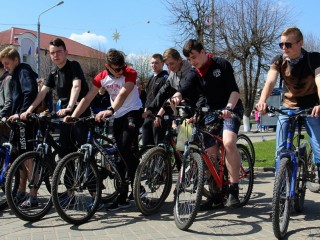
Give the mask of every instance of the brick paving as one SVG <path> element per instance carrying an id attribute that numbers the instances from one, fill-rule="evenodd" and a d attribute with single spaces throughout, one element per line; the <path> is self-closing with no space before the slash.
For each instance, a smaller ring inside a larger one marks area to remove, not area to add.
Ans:
<path id="1" fill-rule="evenodd" d="M 271 172 L 257 172 L 255 175 L 255 183 L 251 199 L 246 207 L 235 209 L 223 209 L 216 211 L 200 212 L 197 217 L 195 222 L 188 231 L 181 231 L 175 225 L 173 215 L 173 196 L 171 193 L 166 202 L 159 212 L 151 216 L 145 217 L 138 212 L 134 204 L 128 209 L 115 212 L 106 212 L 103 210 L 99 211 L 91 221 L 80 226 L 74 226 L 66 223 L 60 219 L 53 209 L 48 215 L 38 222 L 25 222 L 12 215 L 8 209 L 4 211 L 0 212 L 0 239 L 14 240 L 15 239 L 32 239 L 36 240 L 55 239 L 92 239 L 96 240 L 101 239 L 137 239 L 141 240 L 154 239 L 182 239 L 186 240 L 197 239 L 269 239 L 275 239 L 273 235 L 271 219 L 271 205 L 274 174 Z M 320 239 L 320 210 L 319 206 L 320 202 L 319 194 L 312 193 L 307 189 L 305 205 L 305 208 L 302 214 L 292 214 L 289 226 L 287 239 Z"/>

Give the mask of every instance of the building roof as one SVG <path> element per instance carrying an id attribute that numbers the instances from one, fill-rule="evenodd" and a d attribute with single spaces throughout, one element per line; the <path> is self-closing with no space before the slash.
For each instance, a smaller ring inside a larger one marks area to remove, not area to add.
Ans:
<path id="1" fill-rule="evenodd" d="M 44 33 L 40 33 L 40 49 L 43 50 L 47 49 L 50 41 L 55 38 L 61 38 L 65 43 L 69 55 L 74 55 L 83 57 L 96 58 L 100 58 L 104 57 L 104 53 L 82 44 L 65 37 L 48 34 Z M 15 37 L 22 34 L 28 33 L 33 35 L 37 38 L 37 31 L 30 30 L 26 29 L 12 27 L 13 28 L 0 32 L 0 45 L 14 45 L 18 46 L 19 44 L 16 38 Z"/>

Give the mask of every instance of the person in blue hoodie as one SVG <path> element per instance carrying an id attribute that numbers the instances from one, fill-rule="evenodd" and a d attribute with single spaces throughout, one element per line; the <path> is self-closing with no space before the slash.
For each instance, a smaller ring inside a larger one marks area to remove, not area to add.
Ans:
<path id="1" fill-rule="evenodd" d="M 16 48 L 12 46 L 8 46 L 0 52 L 0 59 L 5 68 L 11 76 L 12 90 L 12 105 L 11 112 L 7 114 L 10 116 L 7 121 L 12 121 L 19 118 L 21 113 L 27 110 L 27 109 L 32 103 L 35 99 L 37 95 L 38 90 L 37 83 L 37 75 L 28 64 L 21 63 L 20 59 L 20 55 Z M 16 197 L 20 208 L 29 208 L 34 206 L 38 204 L 36 197 L 37 195 L 37 189 L 31 189 L 30 195 L 26 199 L 26 184 L 20 184 L 19 187 Z M 27 121 L 25 127 L 19 127 L 20 134 L 19 138 L 20 144 L 20 150 L 19 154 L 24 152 L 33 150 L 33 142 L 26 141 L 33 138 L 33 124 Z M 26 179 L 20 179 L 20 183 L 24 180 L 26 183 Z M 27 177 L 25 173 L 20 175 Z"/>

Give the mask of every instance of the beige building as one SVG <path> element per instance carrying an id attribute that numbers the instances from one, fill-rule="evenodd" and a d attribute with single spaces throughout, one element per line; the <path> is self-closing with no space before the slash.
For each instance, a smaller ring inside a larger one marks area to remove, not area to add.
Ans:
<path id="1" fill-rule="evenodd" d="M 98 72 L 104 69 L 104 62 L 105 54 L 102 52 L 94 49 L 72 40 L 64 37 L 41 33 L 40 38 L 40 72 L 39 77 L 46 77 L 52 67 L 52 63 L 49 54 L 47 54 L 47 49 L 51 40 L 57 37 L 61 38 L 65 42 L 68 53 L 68 59 L 77 61 L 81 64 L 87 80 L 90 84 L 92 79 Z M 37 33 L 36 31 L 13 27 L 0 33 L 0 50 L 7 46 L 12 45 L 16 47 L 20 54 L 22 62 L 27 63 L 37 72 L 37 57 L 38 52 Z"/>

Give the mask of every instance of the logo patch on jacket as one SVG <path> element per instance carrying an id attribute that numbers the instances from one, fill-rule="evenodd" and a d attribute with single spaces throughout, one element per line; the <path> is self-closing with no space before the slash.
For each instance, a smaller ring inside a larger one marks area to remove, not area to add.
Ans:
<path id="1" fill-rule="evenodd" d="M 214 77 L 218 77 L 221 76 L 221 70 L 219 69 L 215 69 L 212 74 L 213 74 Z"/>

